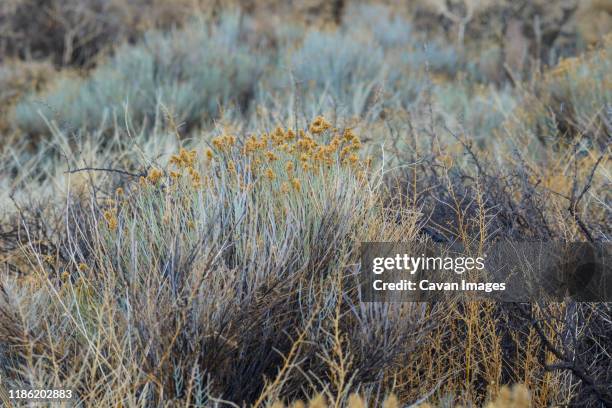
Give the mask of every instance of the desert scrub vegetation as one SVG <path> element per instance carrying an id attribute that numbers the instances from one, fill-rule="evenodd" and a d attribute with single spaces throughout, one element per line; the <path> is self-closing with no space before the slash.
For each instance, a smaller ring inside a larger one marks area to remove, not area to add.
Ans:
<path id="1" fill-rule="evenodd" d="M 200 20 L 169 33 L 150 32 L 139 43 L 118 49 L 113 57 L 100 63 L 94 70 L 81 79 L 73 74 L 60 77 L 45 92 L 35 92 L 20 101 L 14 109 L 12 122 L 19 131 L 29 135 L 48 134 L 48 121 L 54 121 L 62 127 L 87 128 L 91 130 L 111 129 L 116 121 L 123 126 L 138 129 L 165 115 L 157 115 L 156 109 L 163 105 L 186 132 L 192 127 L 209 127 L 213 121 L 223 119 L 252 122 L 252 115 L 260 116 L 262 111 L 274 111 L 274 120 L 286 121 L 297 114 L 304 123 L 319 113 L 332 110 L 345 117 L 378 116 L 383 108 L 396 109 L 412 106 L 424 91 L 425 71 L 452 73 L 456 62 L 454 50 L 432 41 L 424 48 L 418 35 L 410 33 L 410 23 L 384 13 L 371 24 L 364 13 L 355 12 L 339 30 L 322 32 L 311 28 L 281 22 L 271 33 L 258 31 L 256 22 L 246 15 L 238 13 L 224 13 L 215 20 L 202 16 Z M 387 28 L 386 37 L 381 34 Z"/>
<path id="2" fill-rule="evenodd" d="M 4 63 L 0 68 L 0 86 L 2 90 L 0 93 L 0 104 L 4 107 L 0 113 L 0 127 L 4 133 L 9 130 L 11 126 L 9 114 L 13 105 L 18 102 L 26 95 L 32 92 L 39 92 L 43 90 L 57 72 L 50 63 L 42 62 L 25 62 L 17 60 L 11 60 Z"/>
<path id="3" fill-rule="evenodd" d="M 206 0 L 176 0 L 170 6 L 167 2 L 156 0 L 141 0 L 130 2 L 125 2 L 114 0 L 53 0 L 49 1 L 35 0 L 6 0 L 0 6 L 0 47 L 3 55 L 28 59 L 48 59 L 58 66 L 67 66 L 90 67 L 95 65 L 97 56 L 112 49 L 113 44 L 126 40 L 135 41 L 151 28 L 168 28 L 184 23 L 195 9 L 204 9 L 210 6 Z"/>
<path id="4" fill-rule="evenodd" d="M 506 386 L 502 388 L 499 396 L 487 402 L 484 406 L 488 408 L 504 408 L 508 407 L 517 408 L 524 408 L 532 406 L 529 392 L 523 385 L 516 385 L 511 388 Z M 345 407 L 350 408 L 360 408 L 368 406 L 368 400 L 355 392 L 348 397 Z M 312 397 L 307 406 L 321 408 L 336 406 L 323 395 L 319 394 Z M 397 408 L 401 405 L 395 394 L 391 394 L 383 400 L 382 407 L 387 408 Z M 413 405 L 420 408 L 431 408 L 435 406 L 428 403 L 418 403 Z M 294 407 L 299 406 L 306 406 L 300 399 L 290 405 Z M 278 401 L 271 405 L 274 407 L 284 407 L 283 401 Z"/>
<path id="5" fill-rule="evenodd" d="M 533 138 L 538 137 L 549 143 L 564 143 L 582 138 L 592 143 L 605 143 L 610 134 L 610 120 L 609 103 L 612 98 L 612 87 L 606 74 L 612 64 L 610 53 L 612 45 L 612 35 L 604 38 L 604 45 L 596 50 L 562 60 L 554 67 L 545 73 L 535 86 L 525 93 L 525 103 L 516 113 L 515 125 L 521 126 L 519 132 Z"/>
<path id="6" fill-rule="evenodd" d="M 594 347 L 582 343 L 606 334 L 607 305 L 534 305 L 529 309 L 482 302 L 421 305 L 361 303 L 357 283 L 359 242 L 409 240 L 427 236 L 437 239 L 459 239 L 469 246 L 483 248 L 498 236 L 519 237 L 532 233 L 581 234 L 580 228 L 561 214 L 547 223 L 538 218 L 539 210 L 555 213 L 542 204 L 555 196 L 527 198 L 521 188 L 522 175 L 489 173 L 496 167 L 476 152 L 461 164 L 460 146 L 470 155 L 470 145 L 438 146 L 426 168 L 417 156 L 404 173 L 387 173 L 385 162 L 362 157 L 363 143 L 352 128 L 341 129 L 320 116 L 305 129 L 278 128 L 256 135 L 236 135 L 229 130 L 187 147 L 179 147 L 162 162 L 141 163 L 142 173 L 102 171 L 107 177 L 94 178 L 84 194 L 69 194 L 63 204 L 20 213 L 16 229 L 3 234 L 3 244 L 18 241 L 2 284 L 1 327 L 3 378 L 10 378 L 9 387 L 27 383 L 46 388 L 58 383 L 76 390 L 82 404 L 162 405 L 171 403 L 201 406 L 229 401 L 259 405 L 287 402 L 320 392 L 335 405 L 356 404 L 355 389 L 373 404 L 392 390 L 399 401 L 462 404 L 508 398 L 502 384 L 523 382 L 534 405 L 561 404 L 582 393 L 593 399 L 590 389 L 581 389 L 566 373 L 541 369 L 567 357 L 556 349 L 584 350 L 576 369 L 604 379 L 609 366 L 604 343 Z M 566 345 L 560 339 L 569 315 L 582 334 Z M 59 219 L 60 231 L 46 231 L 43 219 Z M 482 170 L 478 184 L 465 172 Z M 596 392 L 606 397 L 603 385 L 593 384 Z M 508 179 L 509 191 L 499 184 Z M 547 325 L 531 327 L 533 320 Z"/>
<path id="7" fill-rule="evenodd" d="M 378 203 L 376 175 L 370 176 L 368 165 L 356 156 L 361 144 L 350 128 L 338 133 L 324 118 L 316 118 L 306 132 L 281 129 L 238 143 L 233 135 L 225 134 L 214 138 L 206 151 L 181 149 L 164 168 L 153 167 L 136 182 L 118 188 L 101 202 L 74 202 L 65 209 L 68 218 L 77 217 L 65 225 L 71 230 L 63 244 L 43 255 L 36 248 L 23 255 L 39 271 L 22 282 L 31 294 L 22 297 L 9 282 L 3 283 L 1 336 L 3 369 L 30 372 L 34 376 L 13 378 L 17 381 L 44 381 L 45 387 L 60 382 L 77 390 L 85 404 L 159 404 L 168 399 L 196 405 L 209 404 L 225 395 L 236 401 L 266 401 L 293 395 L 283 393 L 331 375 L 339 403 L 353 381 L 372 382 L 404 341 L 419 338 L 406 307 L 388 322 L 379 306 L 358 306 L 354 285 L 357 241 L 415 235 L 415 216 L 399 213 L 400 223 Z M 33 319 L 44 303 L 32 301 L 40 295 L 58 308 L 45 310 L 45 328 Z M 20 358 L 27 343 L 50 355 L 39 360 L 37 351 L 30 364 Z M 308 359 L 308 370 L 303 374 L 294 367 L 298 360 Z M 36 334 L 48 329 L 54 330 L 52 343 Z M 55 374 L 47 370 L 69 355 Z M 262 356 L 257 361 L 241 358 L 244 354 Z M 90 353 L 76 353 L 77 349 L 93 347 Z M 359 372 L 347 371 L 354 364 L 361 367 Z M 380 341 L 387 342 L 389 347 L 379 348 Z M 355 349 L 348 355 L 348 342 Z"/>
<path id="8" fill-rule="evenodd" d="M 0 397 L 6 388 L 70 388 L 76 393 L 75 406 L 167 407 L 176 406 L 441 406 L 607 406 L 611 404 L 610 305 L 606 303 L 508 303 L 449 301 L 437 303 L 365 303 L 359 286 L 360 242 L 431 241 L 460 244 L 479 255 L 501 240 L 610 243 L 610 217 L 610 37 L 596 39 L 591 49 L 581 48 L 581 33 L 560 34 L 557 19 L 575 18 L 538 4 L 493 2 L 467 20 L 465 2 L 446 2 L 446 12 L 416 2 L 401 6 L 333 1 L 319 10 L 309 2 L 303 15 L 257 0 L 228 11 L 221 5 L 185 5 L 188 15 L 166 23 L 128 21 L 119 32 L 95 38 L 105 45 L 81 45 L 66 53 L 62 40 L 34 46 L 2 37 L 2 109 L 0 119 L 0 257 Z M 147 19 L 162 2 L 99 2 L 138 11 L 142 4 L 158 4 L 135 19 Z M 20 29 L 56 41 L 38 22 L 40 16 Z M 78 6 L 70 1 L 45 3 L 43 9 Z M 19 13 L 37 2 L 22 0 Z M 98 30 L 85 25 L 76 27 L 94 35 Z M 89 17 L 90 1 L 78 4 Z"/>
<path id="9" fill-rule="evenodd" d="M 208 119 L 216 118 L 222 107 L 229 109 L 231 103 L 236 103 L 238 111 L 246 109 L 248 98 L 252 94 L 266 62 L 264 55 L 254 59 L 254 51 L 242 42 L 245 34 L 241 28 L 238 15 L 228 15 L 210 31 L 203 23 L 196 23 L 183 31 L 162 34 L 153 32 L 146 35 L 140 45 L 118 49 L 110 61 L 95 68 L 89 76 L 81 78 L 70 75 L 60 79 L 42 95 L 30 96 L 15 108 L 15 123 L 29 134 L 41 134 L 48 129 L 46 121 L 50 119 L 81 128 L 96 129 L 111 129 L 114 121 L 127 122 L 134 128 L 151 127 L 154 120 L 165 115 L 155 115 L 162 104 L 170 108 L 174 120 L 188 128 Z M 129 114 L 126 119 L 126 108 Z"/>

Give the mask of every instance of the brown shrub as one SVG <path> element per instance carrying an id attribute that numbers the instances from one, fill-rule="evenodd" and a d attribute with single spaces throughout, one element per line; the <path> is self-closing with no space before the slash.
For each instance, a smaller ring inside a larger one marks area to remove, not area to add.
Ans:
<path id="1" fill-rule="evenodd" d="M 10 127 L 8 123 L 9 119 L 7 115 L 13 105 L 24 95 L 32 91 L 41 92 L 57 72 L 52 65 L 46 62 L 24 62 L 16 60 L 12 60 L 0 66 L 0 104 L 3 108 L 0 111 L 0 132 L 4 133 Z"/>
<path id="2" fill-rule="evenodd" d="M 604 36 L 612 31 L 612 0 L 588 0 L 581 2 L 576 17 L 576 23 L 578 31 L 585 42 L 589 44 L 595 43 L 601 40 Z"/>
<path id="3" fill-rule="evenodd" d="M 93 57 L 119 41 L 126 40 L 133 40 L 150 28 L 165 28 L 179 24 L 193 14 L 194 10 L 204 3 L 198 0 L 181 0 L 170 2 L 158 0 L 9 0 L 0 4 L 0 55 L 12 56 L 24 59 L 50 59 L 57 65 L 67 65 L 88 66 L 93 63 Z"/>

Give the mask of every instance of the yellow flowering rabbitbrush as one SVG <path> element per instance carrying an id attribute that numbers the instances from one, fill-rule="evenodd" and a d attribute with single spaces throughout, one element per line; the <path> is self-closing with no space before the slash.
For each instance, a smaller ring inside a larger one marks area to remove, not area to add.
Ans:
<path id="1" fill-rule="evenodd" d="M 163 194 L 174 194 L 191 190 L 207 189 L 214 185 L 234 188 L 238 191 L 246 191 L 253 192 L 270 190 L 283 193 L 283 197 L 289 197 L 293 194 L 306 194 L 305 186 L 309 186 L 317 179 L 330 177 L 339 169 L 355 173 L 355 181 L 360 182 L 365 180 L 364 175 L 369 166 L 369 160 L 362 161 L 358 155 L 361 145 L 358 137 L 352 129 L 336 130 L 324 117 L 318 117 L 304 130 L 285 129 L 279 126 L 271 132 L 263 132 L 259 136 L 251 135 L 239 142 L 234 135 L 224 134 L 212 139 L 211 148 L 204 149 L 201 161 L 196 149 L 180 148 L 178 152 L 170 157 L 168 169 L 152 167 L 145 176 L 140 178 L 141 187 L 158 187 L 141 191 L 159 192 Z M 117 229 L 118 221 L 115 210 L 106 210 L 103 215 L 109 230 L 113 231 Z M 126 195 L 125 190 L 117 190 L 117 195 Z"/>

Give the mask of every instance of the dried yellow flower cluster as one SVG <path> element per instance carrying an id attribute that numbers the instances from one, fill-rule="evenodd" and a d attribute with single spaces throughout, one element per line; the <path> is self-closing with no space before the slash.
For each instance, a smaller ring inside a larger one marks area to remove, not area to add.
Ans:
<path id="1" fill-rule="evenodd" d="M 163 176 L 163 172 L 159 169 L 155 168 L 152 168 L 149 172 L 147 177 L 148 181 L 152 184 L 156 184 L 162 177 Z"/>
<path id="2" fill-rule="evenodd" d="M 163 176 L 163 171 L 157 168 L 151 168 L 148 173 L 146 177 L 140 177 L 140 183 L 142 187 L 148 183 L 155 185 Z"/>
<path id="3" fill-rule="evenodd" d="M 324 118 L 319 116 L 308 126 L 308 131 L 299 130 L 296 134 L 295 130 L 278 127 L 271 132 L 262 134 L 258 136 L 252 135 L 246 138 L 239 151 L 246 160 L 244 167 L 254 176 L 260 175 L 271 182 L 279 179 L 281 192 L 287 192 L 292 188 L 297 191 L 301 191 L 301 184 L 300 179 L 295 177 L 296 170 L 311 171 L 322 167 L 330 167 L 336 162 L 356 168 L 368 168 L 370 160 L 361 162 L 357 153 L 361 146 L 361 142 L 352 129 L 346 129 L 340 133 Z M 212 144 L 216 152 L 210 150 L 205 153 L 210 161 L 217 153 L 224 159 L 220 160 L 232 174 L 236 176 L 236 166 L 234 162 L 235 155 L 228 155 L 236 144 L 236 137 L 225 135 L 213 139 Z M 279 161 L 283 162 L 286 178 L 282 176 L 282 168 L 274 164 Z M 322 143 L 317 139 L 326 139 L 328 143 Z"/>
<path id="4" fill-rule="evenodd" d="M 178 180 L 182 175 L 183 169 L 190 177 L 193 188 L 201 187 L 201 178 L 200 173 L 196 170 L 197 152 L 195 149 L 189 151 L 181 147 L 178 154 L 171 156 L 170 160 L 170 164 L 175 166 L 176 170 L 170 171 L 170 175 L 174 180 Z M 207 157 L 212 158 L 212 151 L 206 151 Z"/>
<path id="5" fill-rule="evenodd" d="M 207 151 L 206 156 L 210 160 L 217 155 L 221 158 L 220 163 L 226 167 L 232 175 L 236 175 L 236 165 L 234 161 L 237 157 L 242 157 L 244 161 L 242 169 L 255 178 L 259 176 L 271 182 L 279 181 L 280 192 L 287 192 L 292 189 L 298 191 L 302 191 L 302 182 L 296 175 L 297 170 L 310 171 L 323 168 L 329 168 L 336 163 L 356 169 L 364 170 L 369 167 L 370 159 L 361 161 L 357 153 L 361 149 L 362 145 L 359 139 L 352 129 L 348 128 L 341 132 L 336 129 L 324 118 L 319 115 L 308 127 L 307 131 L 302 130 L 296 131 L 279 127 L 270 132 L 265 132 L 257 136 L 252 134 L 246 138 L 237 151 L 232 148 L 237 145 L 235 136 L 222 135 L 211 140 L 215 151 Z M 183 163 L 181 152 L 172 162 Z M 241 184 L 248 185 L 247 180 L 238 180 Z M 283 165 L 276 165 L 277 161 Z"/>
<path id="6" fill-rule="evenodd" d="M 183 187 L 198 189 L 220 185 L 237 187 L 242 191 L 251 191 L 256 188 L 270 189 L 273 194 L 280 192 L 284 194 L 295 193 L 304 194 L 312 184 L 313 177 L 327 177 L 336 173 L 340 167 L 354 173 L 359 181 L 363 180 L 369 166 L 369 160 L 362 161 L 357 154 L 362 146 L 361 142 L 352 129 L 338 130 L 323 118 L 318 116 L 306 130 L 297 131 L 280 127 L 257 136 L 251 135 L 239 143 L 235 137 L 227 134 L 213 139 L 212 148 L 200 152 L 183 148 L 170 157 L 168 168 L 152 167 L 140 180 L 143 189 L 124 189 L 120 187 L 115 191 L 114 207 L 103 213 L 104 223 L 110 231 L 116 231 L 119 226 L 116 204 L 128 203 L 132 192 L 150 192 L 155 191 L 170 194 L 184 191 Z M 170 214 L 164 215 L 164 221 L 168 222 Z M 193 228 L 192 224 L 186 223 L 189 229 Z M 209 192 L 215 194 L 214 188 Z"/>
<path id="7" fill-rule="evenodd" d="M 194 166 L 196 160 L 197 154 L 196 150 L 189 151 L 183 148 L 179 149 L 179 154 L 175 155 L 172 155 L 170 159 L 170 163 L 175 165 L 178 167 L 188 168 Z"/>
<path id="8" fill-rule="evenodd" d="M 254 170 L 265 162 L 275 162 L 284 153 L 302 165 L 303 170 L 311 170 L 321 165 L 331 166 L 338 157 L 344 164 L 357 165 L 360 161 L 356 153 L 362 146 L 360 140 L 351 129 L 345 129 L 341 135 L 337 130 L 332 128 L 331 124 L 322 117 L 318 117 L 310 124 L 308 133 L 300 130 L 298 136 L 292 129 L 284 130 L 278 126 L 271 134 L 264 133 L 258 138 L 252 134 L 244 143 L 243 154 L 253 157 Z M 316 142 L 315 136 L 320 136 L 329 131 L 327 135 L 331 139 L 328 144 Z M 295 169 L 294 163 L 290 160 L 286 165 L 287 174 L 292 174 Z"/>
<path id="9" fill-rule="evenodd" d="M 228 150 L 233 146 L 235 145 L 236 141 L 236 137 L 232 135 L 224 135 L 212 139 L 212 143 L 215 148 L 219 150 L 224 151 Z"/>
<path id="10" fill-rule="evenodd" d="M 201 186 L 201 177 L 198 171 L 196 170 L 192 167 L 188 167 L 187 170 L 191 178 L 192 184 L 194 188 L 197 188 Z"/>
<path id="11" fill-rule="evenodd" d="M 261 177 L 271 182 L 279 181 L 281 191 L 302 191 L 302 181 L 299 171 L 307 172 L 330 167 L 336 163 L 365 171 L 369 166 L 369 159 L 361 161 L 357 153 L 363 145 L 352 129 L 347 128 L 341 132 L 336 129 L 324 118 L 319 116 L 308 126 L 308 131 L 277 128 L 269 133 L 263 133 L 258 137 L 254 135 L 247 137 L 238 149 L 236 136 L 225 134 L 212 139 L 213 149 L 204 150 L 203 155 L 208 162 L 219 156 L 218 166 L 224 166 L 233 175 L 240 184 L 248 188 L 249 180 L 238 177 L 238 166 L 250 177 Z M 198 188 L 209 183 L 210 179 L 199 174 L 198 151 L 180 148 L 179 152 L 171 156 L 169 161 L 171 168 L 167 169 L 167 173 L 158 168 L 152 167 L 146 176 L 139 178 L 142 186 L 159 184 L 166 173 L 172 183 L 188 177 L 193 188 Z M 114 228 L 117 223 L 109 221 L 110 215 L 107 219 L 108 224 Z M 121 188 L 116 191 L 117 195 L 126 194 Z"/>
<path id="12" fill-rule="evenodd" d="M 321 116 L 319 116 L 315 118 L 315 119 L 311 124 L 309 130 L 312 134 L 319 134 L 331 128 L 331 124 L 324 118 Z"/>
<path id="13" fill-rule="evenodd" d="M 291 179 L 291 184 L 293 188 L 297 191 L 300 191 L 301 189 L 301 184 L 299 180 L 300 179 L 294 178 Z"/>
<path id="14" fill-rule="evenodd" d="M 112 209 L 110 210 L 106 210 L 103 214 L 103 216 L 107 223 L 109 230 L 113 231 L 117 229 L 118 225 L 118 221 L 116 215 L 116 210 Z"/>
<path id="15" fill-rule="evenodd" d="M 276 176 L 274 172 L 271 168 L 267 168 L 264 173 L 266 177 L 267 178 L 272 181 L 276 178 Z"/>

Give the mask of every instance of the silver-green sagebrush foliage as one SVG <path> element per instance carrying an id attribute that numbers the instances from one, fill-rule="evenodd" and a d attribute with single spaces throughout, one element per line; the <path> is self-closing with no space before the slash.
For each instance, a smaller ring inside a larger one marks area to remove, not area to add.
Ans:
<path id="1" fill-rule="evenodd" d="M 147 34 L 138 46 L 126 46 L 117 50 L 116 55 L 96 68 L 87 79 L 70 77 L 61 79 L 44 95 L 33 95 L 15 108 L 15 122 L 30 133 L 44 133 L 47 128 L 45 118 L 81 128 L 96 129 L 110 129 L 115 121 L 122 123 L 127 119 L 135 128 L 150 126 L 155 119 L 160 103 L 167 107 L 178 122 L 190 126 L 216 118 L 221 110 L 233 107 L 238 110 L 247 108 L 246 102 L 254 92 L 260 75 L 266 66 L 266 57 L 263 53 L 255 59 L 255 51 L 244 45 L 244 33 L 240 27 L 239 15 L 229 15 L 217 26 L 212 27 L 196 22 L 183 31 L 162 34 L 154 32 Z"/>
<path id="2" fill-rule="evenodd" d="M 379 114 L 382 107 L 410 106 L 424 89 L 424 70 L 454 70 L 455 60 L 452 48 L 444 49 L 436 43 L 429 44 L 405 31 L 410 22 L 402 20 L 391 25 L 388 30 L 399 30 L 397 37 L 403 41 L 380 38 L 383 24 L 390 20 L 377 21 L 369 27 L 358 14 L 353 23 L 333 33 L 301 29 L 298 37 L 275 50 L 258 41 L 249 18 L 238 14 L 225 14 L 218 24 L 211 26 L 197 21 L 180 30 L 167 34 L 149 33 L 140 44 L 125 46 L 116 51 L 116 55 L 101 63 L 87 78 L 78 78 L 72 75 L 59 79 L 47 92 L 32 95 L 18 104 L 14 112 L 15 125 L 29 134 L 45 133 L 48 127 L 46 119 L 78 128 L 110 129 L 115 121 L 124 127 L 126 119 L 135 128 L 152 124 L 161 103 L 186 128 L 209 124 L 223 113 L 240 117 L 248 117 L 251 108 L 279 104 L 278 113 L 288 118 L 294 108 L 311 117 L 333 108 L 348 117 Z M 277 35 L 282 34 L 289 27 L 279 27 Z M 296 99 L 300 99 L 300 106 L 294 106 Z M 371 39 L 372 31 L 379 36 Z"/>

